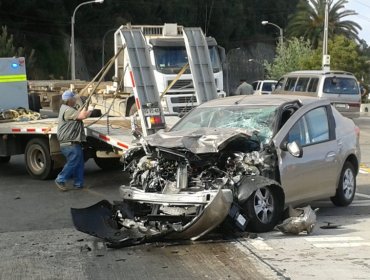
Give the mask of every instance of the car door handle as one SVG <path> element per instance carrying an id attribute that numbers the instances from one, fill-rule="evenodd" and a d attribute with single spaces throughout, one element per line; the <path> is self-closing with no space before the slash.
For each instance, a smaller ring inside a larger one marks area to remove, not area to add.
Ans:
<path id="1" fill-rule="evenodd" d="M 335 159 L 336 155 L 336 153 L 334 152 L 329 152 L 326 156 L 326 161 L 331 161 Z"/>

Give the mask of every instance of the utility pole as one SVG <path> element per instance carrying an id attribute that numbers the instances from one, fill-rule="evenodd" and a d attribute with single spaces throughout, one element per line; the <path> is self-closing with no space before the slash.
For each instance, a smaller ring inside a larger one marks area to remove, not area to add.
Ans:
<path id="1" fill-rule="evenodd" d="M 325 1 L 325 13 L 324 26 L 323 45 L 322 67 L 323 70 L 329 71 L 330 69 L 330 55 L 328 55 L 328 30 L 329 4 L 329 0 Z"/>

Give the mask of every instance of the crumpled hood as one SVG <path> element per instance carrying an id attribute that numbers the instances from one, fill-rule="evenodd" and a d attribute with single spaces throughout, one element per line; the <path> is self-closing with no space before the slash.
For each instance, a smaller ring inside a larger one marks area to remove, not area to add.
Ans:
<path id="1" fill-rule="evenodd" d="M 178 131 L 169 131 L 171 132 L 160 131 L 145 138 L 150 146 L 169 148 L 184 148 L 195 154 L 210 153 L 216 153 L 224 148 L 223 147 L 233 140 L 239 138 L 249 139 L 250 135 L 246 130 L 230 128 L 202 128 L 198 129 L 193 129 Z"/>

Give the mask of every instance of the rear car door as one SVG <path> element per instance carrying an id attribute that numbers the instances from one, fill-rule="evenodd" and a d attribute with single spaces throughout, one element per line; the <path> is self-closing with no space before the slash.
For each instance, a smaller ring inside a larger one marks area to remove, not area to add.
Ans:
<path id="1" fill-rule="evenodd" d="M 286 199 L 286 203 L 297 203 L 314 199 L 331 197 L 337 179 L 339 170 L 338 157 L 338 149 L 335 137 L 335 124 L 330 105 L 317 106 L 319 107 L 312 106 L 305 109 L 299 110 L 290 118 L 274 138 L 274 142 L 277 148 L 280 176 L 281 182 L 285 192 Z M 301 146 L 303 152 L 301 157 L 296 157 L 289 153 L 284 147 L 286 143 L 295 142 Z"/>

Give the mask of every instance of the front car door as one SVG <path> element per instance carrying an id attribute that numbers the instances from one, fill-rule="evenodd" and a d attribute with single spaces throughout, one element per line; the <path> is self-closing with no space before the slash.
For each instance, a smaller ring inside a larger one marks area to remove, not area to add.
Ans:
<path id="1" fill-rule="evenodd" d="M 286 204 L 296 204 L 305 201 L 321 198 L 327 198 L 333 195 L 339 170 L 338 155 L 338 148 L 335 136 L 335 122 L 332 114 L 331 107 L 326 101 L 319 101 L 299 109 L 284 125 L 274 138 L 274 143 L 277 149 L 278 158 L 281 183 L 284 189 L 286 198 Z M 292 143 L 294 141 L 302 147 L 302 157 L 295 157 L 288 152 L 284 147 L 284 143 Z"/>

